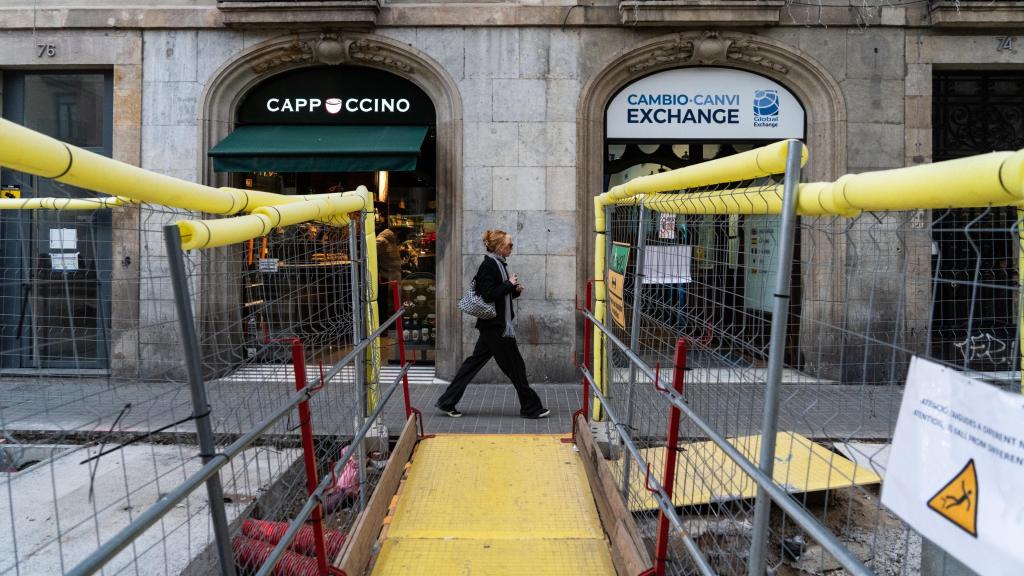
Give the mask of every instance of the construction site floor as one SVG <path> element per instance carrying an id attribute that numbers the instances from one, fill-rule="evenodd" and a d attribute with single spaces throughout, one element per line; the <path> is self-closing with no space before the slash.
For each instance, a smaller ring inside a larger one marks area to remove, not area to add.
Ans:
<path id="1" fill-rule="evenodd" d="M 610 553 L 581 461 L 571 444 L 563 444 L 558 435 L 458 435 L 441 435 L 418 443 L 408 474 L 399 491 L 393 512 L 387 521 L 383 544 L 373 570 L 373 575 L 504 575 L 511 574 L 550 575 L 591 575 L 614 574 Z"/>

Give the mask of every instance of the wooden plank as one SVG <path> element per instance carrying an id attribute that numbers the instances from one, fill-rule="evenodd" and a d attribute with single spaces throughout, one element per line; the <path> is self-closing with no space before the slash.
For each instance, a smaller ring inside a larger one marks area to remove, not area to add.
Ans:
<path id="1" fill-rule="evenodd" d="M 414 415 L 408 419 L 389 460 L 365 510 L 357 519 L 354 526 L 350 531 L 343 550 L 334 566 L 349 576 L 362 575 L 369 561 L 374 542 L 381 530 L 388 510 L 388 506 L 396 492 L 417 441 L 417 426 Z"/>
<path id="2" fill-rule="evenodd" d="M 611 545 L 613 563 L 619 576 L 635 576 L 653 566 L 649 552 L 641 537 L 635 520 L 623 501 L 615 480 L 593 438 L 589 424 L 579 415 L 577 422 L 577 432 L 576 437 L 579 451 L 602 523 Z"/>

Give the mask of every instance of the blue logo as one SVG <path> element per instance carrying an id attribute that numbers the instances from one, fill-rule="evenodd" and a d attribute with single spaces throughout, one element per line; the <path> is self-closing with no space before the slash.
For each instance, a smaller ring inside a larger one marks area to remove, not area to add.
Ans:
<path id="1" fill-rule="evenodd" d="M 755 116 L 768 117 L 778 117 L 779 113 L 779 100 L 777 90 L 755 90 L 753 101 L 753 109 Z"/>

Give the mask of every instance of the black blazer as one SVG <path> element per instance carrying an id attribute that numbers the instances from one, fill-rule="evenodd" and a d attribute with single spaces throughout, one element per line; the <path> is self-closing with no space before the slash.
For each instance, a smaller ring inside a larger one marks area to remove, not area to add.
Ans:
<path id="1" fill-rule="evenodd" d="M 511 281 L 503 281 L 501 273 L 498 267 L 500 263 L 485 255 L 474 278 L 476 292 L 487 302 L 494 303 L 497 313 L 494 319 L 477 319 L 476 328 L 480 330 L 489 329 L 504 329 L 505 323 L 505 295 L 510 294 L 514 300 L 518 296 Z M 505 268 L 506 276 L 508 276 L 507 265 L 501 264 Z M 514 306 L 511 318 L 515 317 Z"/>

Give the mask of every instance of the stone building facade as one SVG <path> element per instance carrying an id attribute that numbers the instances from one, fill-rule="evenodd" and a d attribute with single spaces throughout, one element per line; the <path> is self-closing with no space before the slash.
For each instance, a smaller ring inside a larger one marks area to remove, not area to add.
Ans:
<path id="1" fill-rule="evenodd" d="M 1017 40 L 1024 18 L 1019 2 L 920 2 L 866 7 L 845 2 L 734 1 L 528 0 L 451 3 L 438 0 L 259 1 L 171 0 L 153 8 L 123 7 L 109 0 L 8 0 L 0 6 L 0 73 L 24 70 L 106 69 L 113 74 L 113 157 L 159 172 L 212 185 L 227 185 L 224 174 L 214 172 L 206 151 L 232 131 L 236 107 L 247 90 L 278 73 L 297 68 L 340 63 L 378 68 L 414 82 L 430 96 L 436 111 L 438 215 L 438 376 L 449 378 L 476 335 L 454 305 L 482 252 L 478 236 L 486 228 L 503 228 L 516 234 L 515 266 L 528 289 L 520 306 L 519 335 L 532 381 L 565 381 L 575 378 L 571 358 L 580 337 L 572 301 L 591 273 L 593 196 L 603 190 L 605 108 L 612 97 L 627 84 L 652 73 L 679 67 L 718 66 L 754 72 L 787 87 L 804 106 L 810 158 L 805 180 L 828 180 L 849 172 L 913 165 L 932 160 L 932 89 L 935 70 L 1001 69 L 1024 72 L 1024 48 Z M 131 363 L 150 353 L 126 330 L 115 328 L 110 352 L 115 361 Z M 132 293 L 132 282 L 114 282 L 114 301 L 136 303 L 140 314 L 152 313 L 145 294 Z M 144 261 L 145 246 L 127 236 L 114 244 L 114 260 Z M 133 266 L 116 272 L 130 281 Z M 138 212 L 123 212 L 121 218 L 138 218 Z"/>

